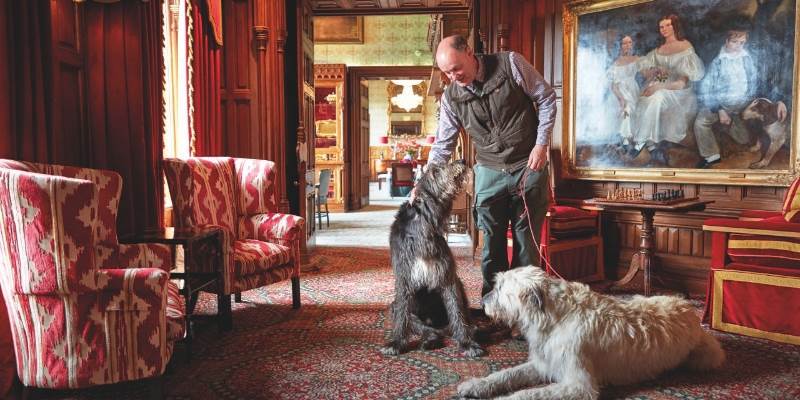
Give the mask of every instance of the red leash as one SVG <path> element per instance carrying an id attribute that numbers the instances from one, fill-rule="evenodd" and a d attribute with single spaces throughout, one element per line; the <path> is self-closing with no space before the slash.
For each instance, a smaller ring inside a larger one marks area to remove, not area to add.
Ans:
<path id="1" fill-rule="evenodd" d="M 522 198 L 524 206 L 523 214 L 519 217 L 525 216 L 528 222 L 530 233 L 531 231 L 531 238 L 536 248 L 541 260 L 545 263 L 546 271 L 550 272 L 559 278 L 565 280 L 553 267 L 550 263 L 548 257 L 545 257 L 538 242 L 536 241 L 532 223 L 525 193 L 525 185 L 531 169 L 526 165 L 522 179 L 518 186 L 518 195 Z M 554 194 L 552 186 L 548 181 L 548 186 L 550 194 L 550 203 L 554 203 Z"/>

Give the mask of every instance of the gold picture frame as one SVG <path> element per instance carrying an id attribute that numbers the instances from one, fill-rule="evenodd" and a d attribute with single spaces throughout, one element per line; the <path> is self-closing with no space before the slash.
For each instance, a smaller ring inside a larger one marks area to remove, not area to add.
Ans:
<path id="1" fill-rule="evenodd" d="M 364 44 L 364 16 L 317 16 L 313 18 L 314 30 L 314 42 L 318 44 Z"/>
<path id="2" fill-rule="evenodd" d="M 571 179 L 777 186 L 787 186 L 800 175 L 800 138 L 798 134 L 798 114 L 792 108 L 798 93 L 798 8 L 795 0 L 779 1 L 779 8 L 742 0 L 703 5 L 690 0 L 579 0 L 565 3 L 563 13 L 564 53 L 562 158 L 566 177 Z M 728 40 L 733 31 L 746 31 L 744 50 L 753 60 L 758 76 L 772 81 L 765 83 L 749 83 L 745 105 L 734 113 L 741 125 L 723 125 L 713 99 L 717 92 L 714 85 L 703 80 L 717 57 L 728 51 Z M 626 101 L 619 93 L 619 74 L 610 67 L 630 65 L 633 75 L 628 82 L 636 82 L 640 93 Z M 782 131 L 753 117 L 758 98 L 765 98 L 773 107 L 770 112 L 779 118 L 784 105 Z M 675 22 L 681 31 L 683 44 L 675 53 L 659 50 L 668 38 L 660 31 L 662 22 Z M 653 69 L 653 60 L 657 64 L 671 57 L 695 57 L 695 71 L 668 71 L 666 67 Z M 678 95 L 674 92 L 653 93 L 676 87 L 688 96 L 672 100 L 680 106 L 671 114 L 665 114 L 657 101 Z M 718 142 L 719 162 L 701 155 L 699 136 L 707 154 L 709 136 Z M 772 157 L 764 157 L 774 137 L 779 139 L 781 131 L 785 142 Z M 633 51 L 622 51 L 625 35 L 633 42 Z M 739 126 L 745 134 L 733 135 L 732 126 Z M 669 136 L 670 129 L 684 134 Z M 672 79 L 685 83 L 670 86 Z M 677 14 L 675 19 L 661 18 Z M 770 161 L 759 168 L 762 160 Z"/>

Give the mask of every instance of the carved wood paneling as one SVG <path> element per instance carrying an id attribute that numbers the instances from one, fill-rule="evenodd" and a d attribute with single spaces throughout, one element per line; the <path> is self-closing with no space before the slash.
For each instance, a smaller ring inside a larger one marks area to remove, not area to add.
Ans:
<path id="1" fill-rule="evenodd" d="M 238 157 L 259 158 L 260 143 L 258 113 L 256 107 L 258 97 L 256 72 L 257 68 L 255 53 L 251 50 L 251 28 L 254 23 L 252 4 L 246 0 L 225 0 L 223 4 L 223 24 L 225 44 L 222 48 L 222 67 L 221 100 L 224 154 Z"/>
<path id="2" fill-rule="evenodd" d="M 336 15 L 349 14 L 368 15 L 400 13 L 428 13 L 458 11 L 464 11 L 468 10 L 472 0 L 311 0 L 313 10 L 316 15 Z"/>

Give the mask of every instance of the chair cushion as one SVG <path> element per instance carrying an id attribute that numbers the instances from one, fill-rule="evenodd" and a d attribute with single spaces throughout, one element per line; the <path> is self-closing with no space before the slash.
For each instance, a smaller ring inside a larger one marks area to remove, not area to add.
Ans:
<path id="1" fill-rule="evenodd" d="M 774 267 L 800 268 L 800 238 L 791 238 L 775 236 L 771 236 L 744 234 L 731 234 L 728 240 L 728 255 L 734 263 L 754 264 L 763 266 Z M 780 217 L 776 218 L 771 218 L 781 221 Z"/>
<path id="2" fill-rule="evenodd" d="M 559 239 L 590 235 L 594 234 L 598 232 L 597 221 L 597 216 L 591 213 L 577 208 L 565 206 L 555 206 L 551 208 L 550 227 L 551 235 L 555 238 Z"/>
<path id="3" fill-rule="evenodd" d="M 176 283 L 170 280 L 167 284 L 167 303 L 166 310 L 167 336 L 168 340 L 180 340 L 185 336 L 186 330 L 186 310 L 184 297 L 182 296 Z"/>
<path id="4" fill-rule="evenodd" d="M 797 178 L 788 189 L 785 198 L 782 211 L 785 221 L 790 222 L 796 222 L 800 223 L 800 178 Z"/>
<path id="5" fill-rule="evenodd" d="M 274 267 L 286 264 L 291 261 L 291 250 L 289 247 L 273 243 L 255 240 L 245 239 L 234 241 L 233 247 L 234 251 L 235 269 L 236 276 L 243 276 L 262 271 L 266 271 Z"/>

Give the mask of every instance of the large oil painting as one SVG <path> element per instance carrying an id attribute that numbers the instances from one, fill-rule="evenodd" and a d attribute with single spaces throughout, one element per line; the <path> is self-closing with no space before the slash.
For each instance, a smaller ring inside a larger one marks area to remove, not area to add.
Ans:
<path id="1" fill-rule="evenodd" d="M 565 43 L 564 116 L 565 161 L 571 177 L 583 178 L 730 184 L 783 185 L 799 174 L 797 116 L 792 104 L 796 92 L 797 9 L 796 0 L 612 0 L 571 2 L 565 5 L 564 20 Z"/>

